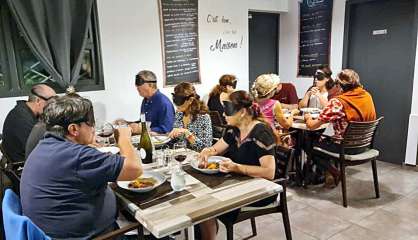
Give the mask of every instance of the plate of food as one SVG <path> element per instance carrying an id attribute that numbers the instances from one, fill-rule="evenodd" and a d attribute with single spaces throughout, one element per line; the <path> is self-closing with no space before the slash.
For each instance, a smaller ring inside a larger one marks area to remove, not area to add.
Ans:
<path id="1" fill-rule="evenodd" d="M 145 171 L 141 176 L 136 179 L 132 181 L 117 181 L 117 185 L 122 188 L 130 191 L 142 193 L 140 192 L 147 192 L 152 190 L 156 188 L 162 184 L 166 181 L 166 177 L 163 175 L 157 172 L 149 171 Z"/>
<path id="2" fill-rule="evenodd" d="M 314 114 L 319 114 L 321 111 L 321 109 L 317 108 L 301 108 L 300 110 L 302 113 L 303 114 L 307 113 Z"/>
<path id="3" fill-rule="evenodd" d="M 105 153 L 110 153 L 115 154 L 119 153 L 120 149 L 118 147 L 112 146 L 108 146 L 110 147 L 100 147 L 96 149 L 99 151 Z"/>
<path id="4" fill-rule="evenodd" d="M 227 159 L 221 156 L 212 156 L 208 158 L 208 163 L 206 167 L 202 166 L 199 166 L 199 161 L 197 160 L 191 162 L 191 166 L 195 169 L 201 172 L 208 174 L 215 174 L 220 172 L 219 167 L 219 165 L 221 161 Z"/>

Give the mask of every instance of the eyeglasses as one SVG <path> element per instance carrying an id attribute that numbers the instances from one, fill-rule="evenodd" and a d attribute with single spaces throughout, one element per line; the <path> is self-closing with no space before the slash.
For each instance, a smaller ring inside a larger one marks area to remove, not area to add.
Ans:
<path id="1" fill-rule="evenodd" d="M 46 97 L 42 96 L 37 93 L 32 89 L 31 90 L 31 94 L 36 96 L 36 97 L 40 98 L 45 101 L 51 100 L 50 99 L 54 96 Z"/>

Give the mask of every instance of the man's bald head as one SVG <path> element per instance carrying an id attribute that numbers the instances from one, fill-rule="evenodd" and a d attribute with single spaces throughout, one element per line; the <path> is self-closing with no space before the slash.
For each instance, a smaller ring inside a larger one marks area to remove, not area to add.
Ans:
<path id="1" fill-rule="evenodd" d="M 50 99 L 52 97 L 56 95 L 56 93 L 54 89 L 45 84 L 37 84 L 32 87 L 30 92 L 28 101 L 30 102 L 34 102 L 39 99 L 46 101 Z"/>

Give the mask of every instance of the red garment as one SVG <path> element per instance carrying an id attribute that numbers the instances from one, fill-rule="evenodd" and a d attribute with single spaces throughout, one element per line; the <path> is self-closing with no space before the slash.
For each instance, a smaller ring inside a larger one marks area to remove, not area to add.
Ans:
<path id="1" fill-rule="evenodd" d="M 281 103 L 286 104 L 298 104 L 299 100 L 297 95 L 296 90 L 294 85 L 290 83 L 281 83 L 282 88 L 281 89 L 277 94 L 273 96 L 273 99 L 277 100 Z"/>
<path id="2" fill-rule="evenodd" d="M 319 118 L 319 120 L 326 123 L 330 122 L 332 124 L 334 131 L 334 135 L 335 137 L 339 137 L 341 138 L 345 131 L 348 125 L 348 123 L 346 115 L 344 112 L 343 108 L 343 104 L 336 98 L 332 98 L 328 103 L 328 104 L 321 112 Z"/>

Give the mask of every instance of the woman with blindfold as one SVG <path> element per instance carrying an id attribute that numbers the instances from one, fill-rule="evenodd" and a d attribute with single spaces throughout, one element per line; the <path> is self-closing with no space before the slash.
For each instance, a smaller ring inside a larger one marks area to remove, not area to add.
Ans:
<path id="1" fill-rule="evenodd" d="M 208 157 L 216 155 L 222 155 L 227 151 L 231 158 L 220 162 L 220 171 L 227 173 L 232 172 L 255 177 L 259 177 L 271 180 L 277 177 L 275 154 L 275 137 L 271 128 L 264 120 L 258 104 L 254 103 L 252 97 L 246 91 L 235 91 L 229 95 L 228 100 L 223 102 L 224 106 L 226 120 L 229 126 L 224 135 L 216 144 L 211 147 L 203 149 L 199 156 L 202 166 L 206 166 Z M 215 239 L 216 235 L 216 220 L 212 219 L 204 222 L 200 225 L 202 233 L 203 239 Z M 240 210 L 235 210 L 220 217 L 228 221 L 233 221 L 237 216 Z M 264 206 L 274 201 L 278 196 L 274 196 L 251 205 L 258 206 Z"/>
<path id="2" fill-rule="evenodd" d="M 331 77 L 332 73 L 328 66 L 322 65 L 316 71 L 314 77 L 314 84 L 308 90 L 303 98 L 299 104 L 299 108 L 303 108 L 307 107 L 323 109 L 327 105 L 328 101 L 328 91 L 326 85 L 328 81 L 333 81 Z"/>
<path id="3" fill-rule="evenodd" d="M 237 82 L 237 78 L 233 75 L 225 74 L 219 79 L 219 84 L 217 84 L 209 94 L 208 107 L 210 111 L 218 111 L 225 125 L 226 122 L 224 116 L 223 118 L 224 109 L 222 103 L 222 101 L 227 99 L 228 95 L 234 91 L 236 87 Z"/>
<path id="4" fill-rule="evenodd" d="M 202 149 L 211 145 L 212 143 L 212 126 L 210 118 L 207 108 L 197 94 L 192 84 L 184 82 L 179 84 L 174 88 L 173 101 L 177 108 L 177 111 L 175 115 L 175 121 L 173 127 L 173 129 L 168 136 L 178 141 L 182 141 L 186 140 L 189 148 L 200 152 Z"/>

